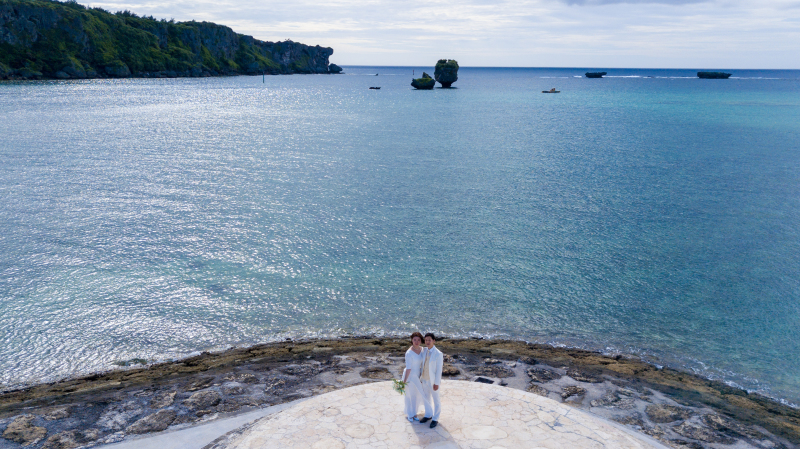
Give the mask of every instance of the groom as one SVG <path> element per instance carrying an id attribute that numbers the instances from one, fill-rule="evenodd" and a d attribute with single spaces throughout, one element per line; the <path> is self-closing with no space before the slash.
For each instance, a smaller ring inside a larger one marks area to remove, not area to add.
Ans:
<path id="1" fill-rule="evenodd" d="M 424 402 L 426 407 L 425 416 L 418 422 L 423 423 L 431 420 L 430 428 L 434 428 L 438 425 L 438 421 L 441 411 L 441 404 L 439 394 L 439 390 L 441 383 L 443 360 L 443 354 L 435 346 L 435 337 L 433 333 L 427 333 L 424 338 L 426 347 L 422 372 L 420 378 L 423 388 L 423 394 L 428 400 Z M 431 402 L 433 403 L 433 410 L 429 409 Z"/>

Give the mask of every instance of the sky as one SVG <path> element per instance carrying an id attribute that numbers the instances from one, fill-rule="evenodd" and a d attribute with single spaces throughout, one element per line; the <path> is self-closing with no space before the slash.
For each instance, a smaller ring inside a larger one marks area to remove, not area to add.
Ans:
<path id="1" fill-rule="evenodd" d="M 209 21 L 229 26 L 235 31 L 269 41 L 291 40 L 305 44 L 332 47 L 335 51 L 330 61 L 339 65 L 430 66 L 441 58 L 457 59 L 461 66 L 529 67 L 746 69 L 800 69 L 800 0 L 525 0 L 519 1 L 459 0 L 420 1 L 402 0 L 293 0 L 289 1 L 245 0 L 104 0 L 91 2 L 79 0 L 84 5 L 115 11 L 127 9 L 138 14 L 180 21 Z"/>

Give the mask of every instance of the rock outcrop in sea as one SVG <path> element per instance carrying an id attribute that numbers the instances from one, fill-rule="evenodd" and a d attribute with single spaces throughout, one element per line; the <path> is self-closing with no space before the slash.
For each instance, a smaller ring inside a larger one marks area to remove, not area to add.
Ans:
<path id="1" fill-rule="evenodd" d="M 229 27 L 207 22 L 177 22 L 139 16 L 129 11 L 111 13 L 100 8 L 88 8 L 74 1 L 60 2 L 53 0 L 2 0 L 0 4 L 0 79 L 39 79 L 44 78 L 65 79 L 145 77 L 197 77 L 202 76 L 313 73 L 337 73 L 338 66 L 329 67 L 329 57 L 334 53 L 331 48 L 301 44 L 288 40 L 281 42 L 267 42 L 236 33 Z"/>
<path id="2" fill-rule="evenodd" d="M 338 74 L 342 72 L 343 70 L 341 67 L 335 64 L 331 63 L 328 68 L 329 72 L 333 74 Z"/>
<path id="3" fill-rule="evenodd" d="M 601 78 L 606 75 L 607 75 L 607 72 L 586 72 L 585 75 L 588 78 Z"/>
<path id="4" fill-rule="evenodd" d="M 705 79 L 727 79 L 733 74 L 722 72 L 713 72 L 701 71 L 697 73 L 698 78 Z"/>
<path id="5" fill-rule="evenodd" d="M 434 76 L 436 81 L 440 83 L 442 87 L 449 88 L 452 84 L 458 80 L 457 71 L 458 73 L 459 66 L 456 60 L 441 59 L 436 63 Z"/>
<path id="6" fill-rule="evenodd" d="M 430 77 L 431 76 L 424 71 L 421 78 L 413 79 L 412 80 L 411 84 L 414 88 L 419 89 L 429 90 L 434 88 L 436 80 Z"/>

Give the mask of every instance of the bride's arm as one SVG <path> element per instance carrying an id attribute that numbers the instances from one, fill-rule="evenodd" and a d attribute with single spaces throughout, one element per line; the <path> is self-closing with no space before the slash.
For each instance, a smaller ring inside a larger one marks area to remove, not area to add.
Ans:
<path id="1" fill-rule="evenodd" d="M 403 376 L 403 382 L 407 382 L 410 370 L 411 363 L 414 363 L 411 359 L 410 352 L 412 351 L 407 351 L 405 355 L 405 364 L 406 368 L 404 369 Z"/>

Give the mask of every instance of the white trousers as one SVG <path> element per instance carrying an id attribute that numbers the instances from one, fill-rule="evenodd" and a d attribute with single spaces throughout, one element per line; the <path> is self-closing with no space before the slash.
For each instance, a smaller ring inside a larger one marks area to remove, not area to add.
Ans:
<path id="1" fill-rule="evenodd" d="M 425 417 L 431 417 L 433 421 L 438 421 L 441 411 L 441 403 L 439 393 L 439 391 L 434 391 L 432 383 L 427 380 L 422 380 L 422 387 L 423 397 L 425 400 Z M 440 384 L 439 388 L 441 388 Z"/>
<path id="2" fill-rule="evenodd" d="M 428 400 L 423 393 L 424 389 L 418 377 L 411 375 L 407 380 L 405 395 L 405 410 L 407 417 L 412 418 L 417 415 L 417 412 L 420 402 L 423 402 L 427 417 L 427 413 L 431 407 Z"/>

